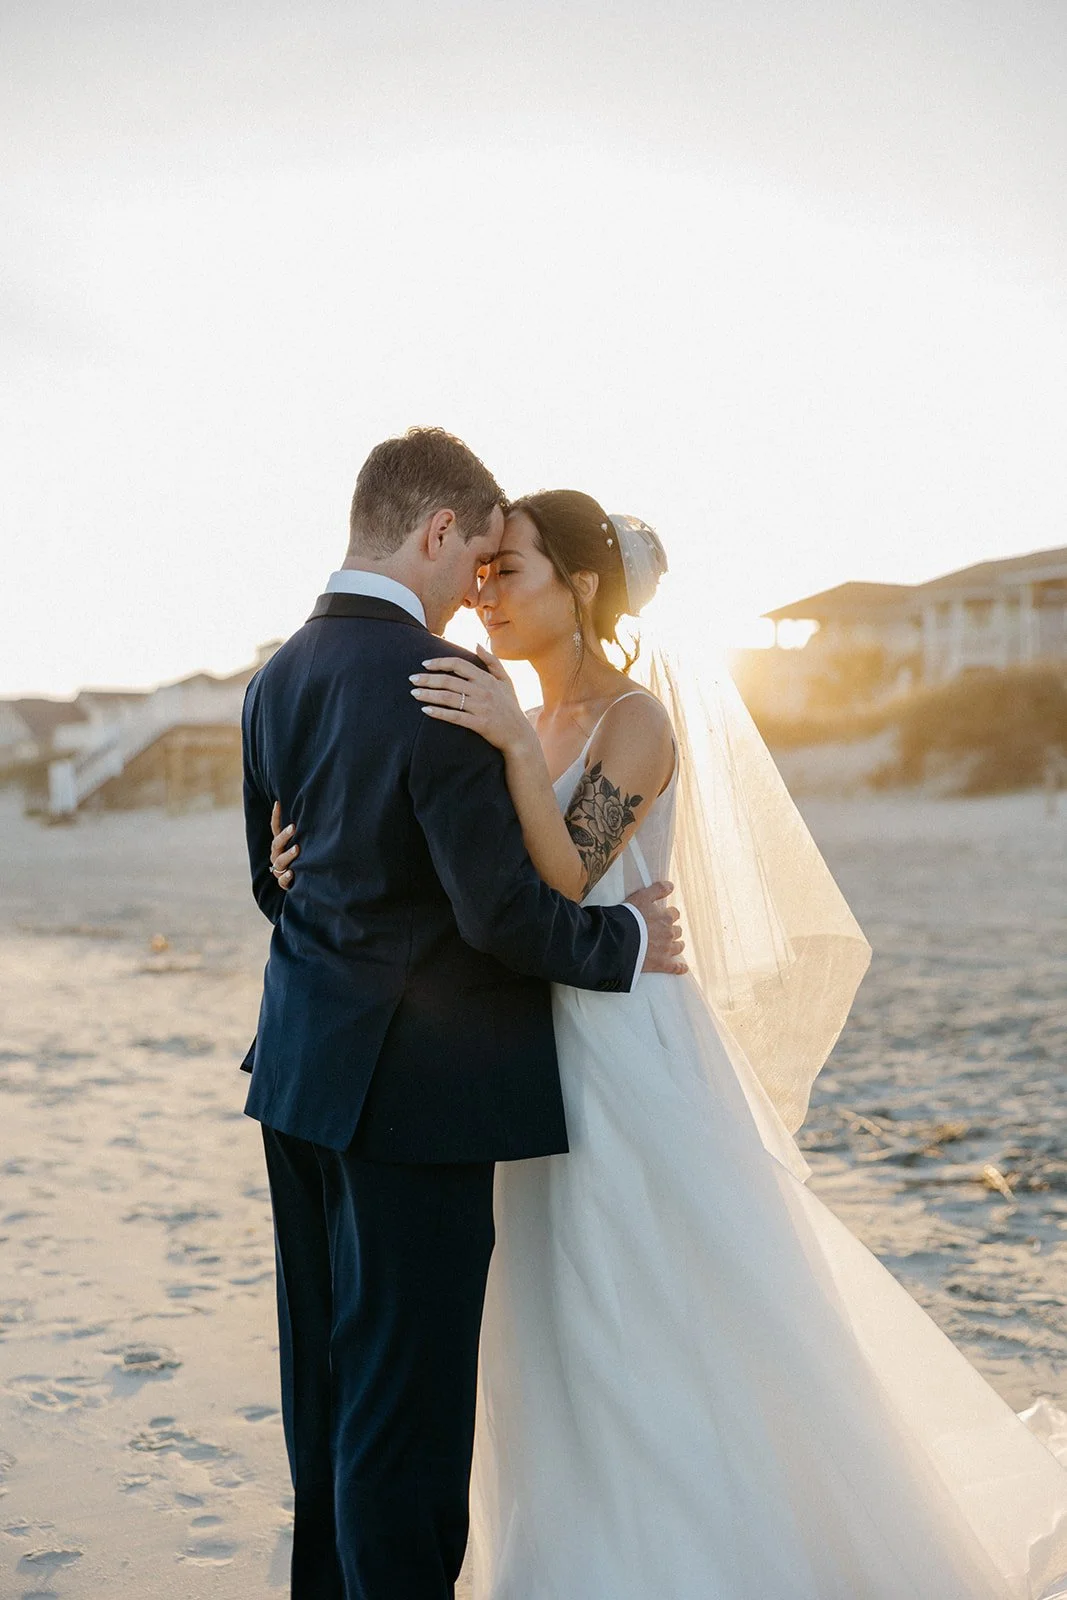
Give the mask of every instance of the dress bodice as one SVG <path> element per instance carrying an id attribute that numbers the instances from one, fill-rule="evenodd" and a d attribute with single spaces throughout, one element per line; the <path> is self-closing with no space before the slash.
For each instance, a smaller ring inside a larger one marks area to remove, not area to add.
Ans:
<path id="1" fill-rule="evenodd" d="M 677 764 L 677 750 L 675 768 L 665 789 L 654 801 L 633 835 L 607 871 L 581 903 L 589 905 L 616 905 L 635 890 L 667 877 L 673 841 Z M 553 788 L 561 810 L 565 810 L 573 795 L 585 766 L 586 757 L 602 721 L 602 716 L 594 727 L 580 753 L 570 765 L 554 782 Z M 647 692 L 635 689 L 634 694 Z"/>

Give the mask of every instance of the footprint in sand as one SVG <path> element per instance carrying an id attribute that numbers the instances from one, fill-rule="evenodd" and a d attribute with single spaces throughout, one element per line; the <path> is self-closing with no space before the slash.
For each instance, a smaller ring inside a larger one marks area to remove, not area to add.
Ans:
<path id="1" fill-rule="evenodd" d="M 82 1558 L 83 1551 L 73 1548 L 46 1549 L 31 1550 L 20 1558 L 17 1570 L 47 1577 L 57 1570 L 72 1565 Z"/>
<path id="2" fill-rule="evenodd" d="M 140 1375 L 156 1374 L 182 1367 L 182 1362 L 169 1347 L 132 1344 L 107 1348 L 104 1354 L 120 1357 L 114 1368 L 116 1372 Z"/>
<path id="3" fill-rule="evenodd" d="M 186 1240 L 181 1240 L 167 1251 L 167 1260 L 176 1265 L 191 1265 L 200 1269 L 219 1265 L 222 1258 L 208 1247 Z"/>
<path id="4" fill-rule="evenodd" d="M 143 1452 L 158 1453 L 178 1453 L 184 1460 L 198 1462 L 211 1462 L 224 1460 L 230 1453 L 221 1447 L 202 1440 L 178 1427 L 175 1418 L 168 1416 L 160 1416 L 151 1419 L 148 1426 L 129 1441 L 130 1448 Z"/>
<path id="5" fill-rule="evenodd" d="M 275 1275 L 275 1269 L 273 1265 L 246 1274 L 230 1276 L 227 1281 L 230 1285 L 236 1287 L 248 1287 L 255 1286 L 273 1279 Z"/>
<path id="6" fill-rule="evenodd" d="M 257 1423 L 278 1416 L 279 1412 L 277 1408 L 269 1405 L 248 1405 L 237 1409 L 237 1414 L 250 1423 Z"/>
<path id="7" fill-rule="evenodd" d="M 206 1566 L 221 1566 L 229 1564 L 237 1553 L 239 1546 L 234 1542 L 221 1539 L 203 1539 L 189 1544 L 183 1554 L 182 1559 L 193 1565 Z"/>
<path id="8" fill-rule="evenodd" d="M 201 1439 L 178 1426 L 175 1418 L 168 1416 L 151 1418 L 148 1426 L 128 1441 L 129 1448 L 141 1452 L 163 1456 L 174 1455 L 186 1462 L 206 1468 L 214 1488 L 235 1489 L 248 1482 L 252 1475 L 250 1470 L 235 1452 Z M 187 1499 L 186 1504 L 199 1503 Z"/>
<path id="9" fill-rule="evenodd" d="M 195 1035 L 172 1035 L 164 1038 L 142 1037 L 131 1040 L 133 1047 L 157 1053 L 162 1053 L 184 1057 L 196 1057 L 212 1054 L 216 1048 L 214 1039 L 205 1036 Z"/>
<path id="10" fill-rule="evenodd" d="M 207 1282 L 185 1282 L 170 1284 L 166 1290 L 167 1297 L 174 1300 L 186 1300 L 198 1295 L 218 1293 L 218 1284 Z"/>
<path id="11" fill-rule="evenodd" d="M 95 1408 L 103 1404 L 107 1396 L 107 1389 L 97 1378 L 81 1375 L 54 1377 L 36 1374 L 14 1376 L 5 1386 L 5 1390 L 35 1409 L 58 1411 Z"/>
<path id="12" fill-rule="evenodd" d="M 169 1380 L 171 1373 L 182 1366 L 182 1362 L 170 1348 L 162 1345 L 130 1344 L 107 1349 L 104 1353 L 117 1359 L 111 1369 L 112 1391 L 116 1396 L 136 1393 L 147 1383 L 157 1380 Z"/>
<path id="13" fill-rule="evenodd" d="M 2 1340 L 7 1329 L 32 1321 L 32 1304 L 29 1300 L 21 1299 L 5 1299 L 0 1302 L 0 1340 Z"/>
<path id="14" fill-rule="evenodd" d="M 106 1332 L 110 1325 L 106 1323 L 86 1323 L 76 1318 L 60 1318 L 55 1321 L 49 1330 L 52 1339 L 58 1342 L 77 1341 L 97 1337 Z"/>
<path id="15" fill-rule="evenodd" d="M 148 1203 L 137 1205 L 122 1218 L 126 1223 L 146 1220 L 160 1222 L 170 1231 L 196 1222 L 217 1220 L 220 1216 L 220 1211 L 209 1207 L 183 1206 L 164 1206 Z"/>

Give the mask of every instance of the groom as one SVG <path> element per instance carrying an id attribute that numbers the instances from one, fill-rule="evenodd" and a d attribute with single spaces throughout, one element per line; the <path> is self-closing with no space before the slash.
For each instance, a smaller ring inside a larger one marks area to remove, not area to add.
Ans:
<path id="1" fill-rule="evenodd" d="M 462 443 L 440 429 L 419 429 L 376 446 L 361 470 L 352 503 L 349 553 L 306 622 L 250 683 L 243 715 L 246 829 L 255 898 L 274 925 L 246 1109 L 262 1126 L 275 1224 L 283 1416 L 295 1497 L 293 1600 L 449 1600 L 467 1543 L 479 1325 L 493 1239 L 493 1164 L 568 1149 L 551 1019 L 549 982 L 611 992 L 631 989 L 640 971 L 675 971 L 678 931 L 659 884 L 622 906 L 584 911 L 540 881 L 526 853 L 498 751 L 471 732 L 421 714 L 408 678 L 442 648 L 436 636 L 459 605 L 475 603 L 478 570 L 494 558 L 504 526 L 503 495 L 490 473 Z M 285 894 L 270 872 L 271 810 L 276 799 L 301 835 L 301 861 L 294 888 Z"/>

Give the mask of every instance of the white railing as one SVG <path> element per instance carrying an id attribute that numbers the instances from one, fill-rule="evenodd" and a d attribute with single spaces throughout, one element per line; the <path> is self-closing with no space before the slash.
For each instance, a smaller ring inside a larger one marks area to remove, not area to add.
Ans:
<path id="1" fill-rule="evenodd" d="M 54 816 L 69 815 L 106 782 L 120 775 L 131 761 L 171 727 L 176 725 L 175 718 L 153 718 L 143 723 L 139 721 L 112 732 L 104 742 L 76 756 L 54 761 L 49 765 L 49 811 Z"/>
<path id="2" fill-rule="evenodd" d="M 53 816 L 69 815 L 106 782 L 120 775 L 133 760 L 164 733 L 177 726 L 224 723 L 239 726 L 244 689 L 243 682 L 206 694 L 179 694 L 170 689 L 162 690 L 137 714 L 120 724 L 101 730 L 100 742 L 82 752 L 51 762 L 49 768 L 49 810 Z"/>

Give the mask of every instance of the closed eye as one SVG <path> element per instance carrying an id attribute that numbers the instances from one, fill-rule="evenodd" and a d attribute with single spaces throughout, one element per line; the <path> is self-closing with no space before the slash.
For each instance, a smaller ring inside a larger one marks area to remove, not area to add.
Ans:
<path id="1" fill-rule="evenodd" d="M 518 569 L 504 568 L 496 568 L 491 564 L 480 569 L 477 575 L 477 581 L 480 588 L 491 576 L 501 577 L 514 574 Z"/>

